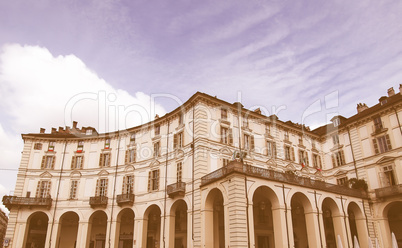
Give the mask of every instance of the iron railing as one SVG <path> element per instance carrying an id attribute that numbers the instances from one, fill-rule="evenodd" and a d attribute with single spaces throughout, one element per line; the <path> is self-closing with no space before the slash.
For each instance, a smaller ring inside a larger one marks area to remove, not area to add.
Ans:
<path id="1" fill-rule="evenodd" d="M 245 175 L 279 182 L 291 184 L 324 191 L 339 194 L 346 195 L 354 197 L 363 198 L 368 198 L 367 193 L 364 191 L 353 189 L 343 186 L 327 183 L 323 181 L 313 179 L 299 176 L 291 173 L 285 173 L 263 168 L 253 166 L 234 162 L 236 163 L 230 163 L 226 166 L 219 169 L 201 178 L 201 187 L 221 179 L 232 173 L 240 173 Z"/>
<path id="2" fill-rule="evenodd" d="M 92 207 L 106 207 L 108 203 L 108 197 L 104 196 L 96 196 L 94 197 L 90 197 L 89 203 L 91 206 Z"/>
<path id="3" fill-rule="evenodd" d="M 117 195 L 116 200 L 116 202 L 119 204 L 117 205 L 127 204 L 131 204 L 131 206 L 134 202 L 134 198 L 135 198 L 134 194 L 120 194 L 122 195 Z"/>
<path id="4" fill-rule="evenodd" d="M 184 195 L 185 193 L 186 183 L 184 182 L 176 182 L 178 183 L 171 184 L 167 186 L 167 194 L 171 197 L 175 196 L 176 195 Z"/>
<path id="5" fill-rule="evenodd" d="M 7 196 L 3 196 L 2 200 L 4 205 L 9 209 L 10 209 L 14 206 L 26 206 L 33 207 L 31 206 L 41 207 L 45 207 L 50 208 L 52 204 L 52 198 L 48 197 L 44 198 L 37 197 L 39 198 L 33 197 L 27 197 Z"/>
<path id="6" fill-rule="evenodd" d="M 400 185 L 396 185 L 388 187 L 376 189 L 375 192 L 377 198 L 382 198 L 396 195 L 401 194 L 402 194 L 402 184 L 398 184 Z"/>

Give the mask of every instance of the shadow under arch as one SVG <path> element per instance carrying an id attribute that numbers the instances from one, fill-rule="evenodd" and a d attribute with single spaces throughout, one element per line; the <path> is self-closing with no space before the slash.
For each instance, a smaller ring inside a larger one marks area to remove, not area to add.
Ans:
<path id="1" fill-rule="evenodd" d="M 105 248 L 106 242 L 106 238 L 107 222 L 108 218 L 106 213 L 105 212 L 101 210 L 97 210 L 90 216 L 89 220 L 87 241 L 86 242 L 86 247 L 96 247 Z"/>
<path id="2" fill-rule="evenodd" d="M 58 233 L 57 238 L 57 243 L 56 247 L 63 248 L 65 248 L 76 247 L 78 230 L 79 222 L 79 215 L 76 213 L 72 211 L 68 211 L 68 212 L 63 213 L 60 217 Z"/>
<path id="3" fill-rule="evenodd" d="M 361 208 L 360 208 L 356 202 L 351 201 L 348 205 L 347 210 L 349 225 L 351 236 L 352 241 L 356 235 L 356 237 L 361 247 L 367 247 L 369 246 L 368 241 L 368 232 L 367 227 L 366 220 Z"/>
<path id="4" fill-rule="evenodd" d="M 205 205 L 204 214 L 205 232 L 204 241 L 205 247 L 216 248 L 225 247 L 225 221 L 224 202 L 224 198 L 222 192 L 217 188 L 213 188 L 208 194 L 206 198 Z"/>
<path id="5" fill-rule="evenodd" d="M 386 205 L 386 206 L 383 211 L 383 217 L 388 221 L 388 225 L 385 227 L 390 229 L 385 231 L 387 232 L 390 239 L 393 232 L 395 236 L 397 241 L 398 247 L 402 247 L 402 211 L 401 213 L 402 205 L 402 201 L 395 201 Z"/>
<path id="6" fill-rule="evenodd" d="M 32 213 L 27 220 L 27 224 L 24 241 L 24 247 L 29 248 L 31 247 L 44 248 L 45 246 L 46 239 L 49 219 L 48 215 L 41 211 L 40 211 Z"/>
<path id="7" fill-rule="evenodd" d="M 324 232 L 326 244 L 327 248 L 336 248 L 337 246 L 337 235 L 339 235 L 343 237 L 341 229 L 342 229 L 342 218 L 340 218 L 340 212 L 338 207 L 336 203 L 332 198 L 327 197 L 323 200 L 322 205 L 322 215 L 324 226 Z M 346 242 L 344 240 L 343 245 L 346 245 Z"/>
<path id="8" fill-rule="evenodd" d="M 186 248 L 187 244 L 188 222 L 187 223 L 188 217 L 188 208 L 187 204 L 183 199 L 179 199 L 173 203 L 170 212 L 170 224 L 169 228 L 170 232 L 170 237 L 175 237 L 170 239 L 169 247 L 175 247 Z"/>
<path id="9" fill-rule="evenodd" d="M 160 247 L 161 237 L 161 210 L 159 206 L 155 204 L 153 204 L 148 207 L 144 213 L 143 231 L 142 244 L 145 244 L 144 248 L 149 248 Z"/>
<path id="10" fill-rule="evenodd" d="M 135 216 L 134 211 L 130 208 L 124 208 L 118 213 L 116 221 L 117 221 L 116 230 L 116 235 L 118 235 L 115 239 L 115 247 L 123 248 L 126 247 L 133 247 L 134 229 L 134 220 Z"/>
<path id="11" fill-rule="evenodd" d="M 315 230 L 314 225 L 315 217 L 313 213 L 312 205 L 307 196 L 300 192 L 296 192 L 291 199 L 291 211 L 293 228 L 293 232 L 295 248 L 302 247 L 315 247 L 319 238 L 317 234 L 317 230 Z"/>

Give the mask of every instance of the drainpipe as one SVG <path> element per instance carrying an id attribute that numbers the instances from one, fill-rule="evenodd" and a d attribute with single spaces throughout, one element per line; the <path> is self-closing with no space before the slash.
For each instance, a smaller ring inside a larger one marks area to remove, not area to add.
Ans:
<path id="1" fill-rule="evenodd" d="M 194 173 L 195 155 L 195 111 L 194 113 L 195 109 L 193 104 L 192 116 L 193 114 L 193 121 L 192 125 L 193 127 L 192 148 L 193 153 L 192 160 L 192 240 L 194 246 L 194 198 Z"/>
<path id="2" fill-rule="evenodd" d="M 250 237 L 249 228 L 250 230 L 249 223 L 249 202 L 247 186 L 247 177 L 246 175 L 244 179 L 245 181 L 245 189 L 246 205 L 246 210 L 247 232 L 248 244 L 248 248 L 250 248 Z"/>
<path id="3" fill-rule="evenodd" d="M 289 231 L 288 223 L 287 210 L 287 205 L 285 197 L 285 188 L 284 184 L 282 184 L 283 194 L 284 203 L 285 209 L 285 220 L 286 228 L 287 238 L 288 248 L 290 248 L 290 244 Z"/>
<path id="4" fill-rule="evenodd" d="M 114 205 L 116 190 L 117 177 L 118 169 L 118 163 L 120 147 L 120 140 L 119 133 L 117 134 L 118 144 L 117 149 L 116 166 L 114 178 L 113 194 L 112 201 L 111 214 L 111 218 L 109 226 L 109 237 L 108 241 L 109 245 L 109 248 L 114 247 L 112 246 L 111 245 L 111 231 L 112 233 L 111 227 L 112 229 L 113 215 Z"/>
<path id="5" fill-rule="evenodd" d="M 165 188 L 164 205 L 164 217 L 163 234 L 163 247 L 167 247 L 165 245 L 165 235 L 166 217 L 166 210 L 167 192 L 167 171 L 168 167 L 169 151 L 169 134 L 170 120 L 168 119 L 167 139 L 167 146 L 166 157 L 165 174 Z"/>
<path id="6" fill-rule="evenodd" d="M 321 248 L 323 248 L 323 241 L 322 239 L 321 228 L 319 214 L 319 209 L 317 201 L 317 198 L 316 191 L 314 191 L 315 202 L 317 214 L 317 218 L 319 231 L 320 239 Z"/>
<path id="7" fill-rule="evenodd" d="M 65 158 L 65 155 L 67 143 L 67 139 L 65 139 L 64 150 L 63 154 L 61 167 L 60 172 L 58 185 L 57 192 L 56 196 L 54 209 L 53 214 L 51 227 L 49 243 L 49 247 L 51 247 L 52 237 L 53 230 L 55 218 L 55 215 L 57 207 L 58 200 L 60 188 L 61 181 L 63 170 Z"/>
<path id="8" fill-rule="evenodd" d="M 349 241 L 349 237 L 347 233 L 347 226 L 346 219 L 346 215 L 343 202 L 343 198 L 341 194 L 341 204 L 344 217 L 344 222 L 346 233 L 348 247 L 350 247 Z"/>

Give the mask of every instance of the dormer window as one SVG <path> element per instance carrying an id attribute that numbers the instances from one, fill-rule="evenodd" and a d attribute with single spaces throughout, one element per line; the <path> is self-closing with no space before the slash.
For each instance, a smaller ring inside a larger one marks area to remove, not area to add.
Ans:
<path id="1" fill-rule="evenodd" d="M 337 118 L 333 120 L 333 124 L 335 128 L 336 127 L 340 125 L 340 120 L 341 119 Z"/>
<path id="2" fill-rule="evenodd" d="M 86 135 L 92 135 L 92 130 L 91 129 L 87 129 L 86 131 Z"/>
<path id="3" fill-rule="evenodd" d="M 55 142 L 49 142 L 48 151 L 54 151 Z"/>
<path id="4" fill-rule="evenodd" d="M 155 128 L 155 135 L 160 135 L 160 125 L 156 125 Z"/>
<path id="5" fill-rule="evenodd" d="M 105 149 L 109 149 L 110 147 L 110 139 L 106 139 L 105 142 L 104 150 Z"/>

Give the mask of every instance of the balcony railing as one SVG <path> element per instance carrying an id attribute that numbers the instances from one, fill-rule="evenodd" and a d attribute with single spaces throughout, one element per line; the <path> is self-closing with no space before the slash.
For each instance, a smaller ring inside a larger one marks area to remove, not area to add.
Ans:
<path id="1" fill-rule="evenodd" d="M 94 197 L 90 197 L 89 203 L 92 208 L 99 207 L 106 207 L 108 203 L 108 197 L 104 196 L 96 196 Z"/>
<path id="2" fill-rule="evenodd" d="M 167 194 L 172 198 L 176 196 L 184 196 L 185 192 L 186 183 L 184 182 L 176 182 L 178 183 L 171 184 L 167 186 Z"/>
<path id="3" fill-rule="evenodd" d="M 388 187 L 377 189 L 375 191 L 377 199 L 378 198 L 383 198 L 397 195 L 402 194 L 402 184 L 398 184 L 400 185 L 396 185 Z"/>
<path id="4" fill-rule="evenodd" d="M 221 179 L 232 173 L 238 173 L 254 177 L 285 183 L 291 184 L 324 191 L 339 194 L 346 195 L 354 197 L 363 198 L 368 198 L 367 193 L 363 191 L 328 183 L 321 181 L 295 175 L 257 167 L 249 165 L 245 165 L 241 163 L 237 162 L 232 162 L 226 166 L 219 169 L 201 178 L 201 187 Z"/>
<path id="5" fill-rule="evenodd" d="M 122 195 L 117 195 L 116 201 L 119 206 L 120 206 L 124 204 L 133 205 L 134 203 L 134 198 L 135 198 L 134 194 L 120 194 Z"/>
<path id="6" fill-rule="evenodd" d="M 50 208 L 52 204 L 52 198 L 49 197 L 45 198 L 27 197 L 7 196 L 3 196 L 2 200 L 4 205 L 9 209 L 10 209 L 15 206 L 20 207 L 24 206 L 31 207 L 43 207 Z"/>

